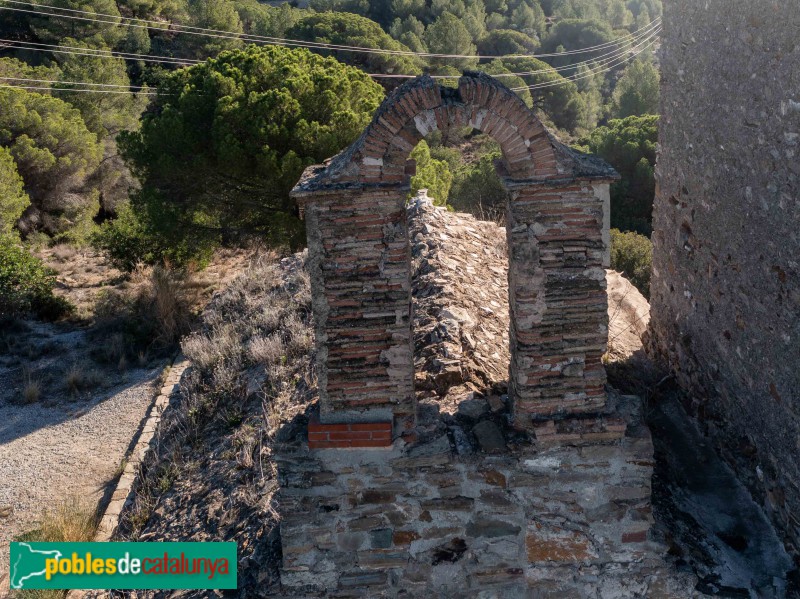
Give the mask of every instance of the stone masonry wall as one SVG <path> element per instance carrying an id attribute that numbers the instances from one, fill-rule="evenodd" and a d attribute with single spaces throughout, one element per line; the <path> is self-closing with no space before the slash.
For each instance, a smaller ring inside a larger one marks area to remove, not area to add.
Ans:
<path id="1" fill-rule="evenodd" d="M 511 323 L 512 364 L 509 390 L 514 402 L 515 425 L 529 428 L 533 419 L 561 414 L 597 411 L 604 406 L 606 374 L 601 359 L 606 350 L 608 331 L 607 301 L 604 263 L 605 247 L 603 236 L 603 205 L 590 182 L 577 181 L 558 187 L 536 187 L 513 191 L 508 212 L 509 279 Z"/>
<path id="2" fill-rule="evenodd" d="M 651 290 L 651 351 L 669 362 L 681 384 L 693 392 L 693 410 L 705 421 L 727 456 L 797 549 L 800 543 L 800 258 L 800 11 L 797 2 L 772 0 L 665 0 L 662 61 L 662 112 L 657 196 L 654 211 L 654 269 Z"/>
<path id="3" fill-rule="evenodd" d="M 390 422 L 395 418 L 401 431 L 413 426 L 414 412 L 411 323 L 410 255 L 404 196 L 393 190 L 370 189 L 328 195 L 306 206 L 306 217 L 309 240 L 309 264 L 319 363 L 319 383 L 323 422 L 340 422 L 365 420 Z"/>
<path id="4" fill-rule="evenodd" d="M 471 416 L 440 425 L 431 437 L 409 447 L 399 440 L 391 450 L 309 450 L 304 442 L 282 446 L 275 455 L 280 477 L 282 584 L 290 596 L 383 597 L 616 597 L 693 597 L 691 581 L 674 574 L 663 557 L 667 548 L 651 539 L 650 484 L 653 450 L 649 433 L 633 415 L 626 431 L 545 435 L 536 443 L 525 436 L 507 441 L 494 444 L 484 438 L 475 449 L 457 423 L 475 428 L 503 417 L 471 402 Z M 431 402 L 425 408 L 430 419 L 440 418 Z"/>

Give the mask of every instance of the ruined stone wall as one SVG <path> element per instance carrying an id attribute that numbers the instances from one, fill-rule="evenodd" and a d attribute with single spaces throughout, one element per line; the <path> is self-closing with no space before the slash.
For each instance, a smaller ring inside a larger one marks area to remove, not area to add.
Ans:
<path id="1" fill-rule="evenodd" d="M 651 350 L 671 364 L 681 385 L 693 391 L 695 413 L 702 417 L 756 495 L 796 544 L 800 541 L 800 268 L 800 40 L 800 11 L 797 2 L 763 0 L 665 0 L 662 63 L 662 111 L 657 195 L 654 212 L 654 266 L 652 290 Z"/>
<path id="2" fill-rule="evenodd" d="M 309 167 L 291 193 L 306 216 L 318 354 L 321 436 L 344 447 L 351 432 L 352 448 L 378 439 L 361 439 L 350 423 L 392 423 L 395 436 L 412 432 L 415 423 L 410 318 L 411 305 L 409 240 L 404 210 L 413 165 L 406 160 L 415 146 L 430 132 L 468 126 L 494 137 L 503 152 L 499 168 L 510 197 L 508 237 L 509 255 L 509 304 L 512 324 L 510 374 L 515 427 L 532 430 L 538 418 L 597 412 L 605 406 L 605 372 L 600 361 L 608 339 L 604 263 L 607 259 L 608 184 L 619 175 L 603 161 L 575 151 L 557 141 L 521 99 L 498 81 L 479 73 L 464 73 L 455 89 L 442 87 L 425 75 L 399 86 L 381 105 L 369 126 L 353 144 L 325 164 Z"/>
<path id="3" fill-rule="evenodd" d="M 365 597 L 424 596 L 457 597 L 692 597 L 692 580 L 676 575 L 664 559 L 667 548 L 651 539 L 650 483 L 654 451 L 648 430 L 633 414 L 624 421 L 595 422 L 595 431 L 574 423 L 574 430 L 541 430 L 535 443 L 492 424 L 504 420 L 506 411 L 490 412 L 489 401 L 468 400 L 460 418 L 439 420 L 435 402 L 427 402 L 420 417 L 437 431 L 411 448 L 398 441 L 391 450 L 310 450 L 302 440 L 282 446 L 276 454 L 280 478 L 282 585 L 293 596 L 323 593 L 327 596 Z M 467 436 L 478 438 L 476 452 Z M 629 397 L 628 407 L 639 402 Z"/>
<path id="4" fill-rule="evenodd" d="M 414 412 L 411 325 L 410 255 L 404 195 L 393 190 L 373 189 L 326 194 L 324 202 L 314 202 L 306 208 L 307 229 L 309 237 L 309 265 L 319 361 L 325 366 L 319 369 L 322 421 L 346 422 L 364 420 L 372 421 L 397 419 L 400 430 L 413 426 Z"/>
<path id="5" fill-rule="evenodd" d="M 512 191 L 507 214 L 511 327 L 510 340 L 516 351 L 512 353 L 510 389 L 517 426 L 524 427 L 537 417 L 598 411 L 605 405 L 605 371 L 601 362 L 608 340 L 606 283 L 603 265 L 606 248 L 603 238 L 603 204 L 590 182 L 578 181 L 558 187 L 530 187 Z"/>

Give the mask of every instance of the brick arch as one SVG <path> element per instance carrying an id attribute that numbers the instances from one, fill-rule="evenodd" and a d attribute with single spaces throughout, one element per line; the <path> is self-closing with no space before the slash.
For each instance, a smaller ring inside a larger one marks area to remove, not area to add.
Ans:
<path id="1" fill-rule="evenodd" d="M 547 131 L 536 116 L 519 97 L 495 79 L 478 73 L 462 76 L 456 89 L 438 86 L 429 76 L 420 77 L 398 88 L 385 102 L 357 144 L 357 150 L 350 158 L 359 168 L 353 175 L 363 182 L 387 182 L 402 181 L 405 174 L 405 163 L 409 154 L 419 141 L 434 130 L 445 131 L 452 127 L 470 126 L 493 137 L 500 145 L 504 157 L 507 174 L 510 178 L 520 180 L 557 175 L 555 151 Z"/>
<path id="2" fill-rule="evenodd" d="M 509 388 L 515 425 L 530 430 L 539 417 L 596 411 L 605 404 L 605 376 L 601 361 L 607 338 L 607 303 L 603 265 L 606 249 L 608 183 L 618 175 L 602 161 L 576 152 L 556 141 L 525 103 L 499 82 L 484 74 L 468 73 L 461 77 L 457 88 L 442 88 L 426 75 L 399 86 L 379 108 L 371 123 L 351 146 L 325 164 L 309 167 L 292 193 L 306 219 L 317 345 L 321 424 L 340 435 L 366 435 L 364 426 L 380 423 L 398 433 L 415 428 L 414 371 L 411 328 L 412 314 L 410 250 L 405 208 L 409 190 L 408 155 L 425 134 L 455 126 L 471 126 L 495 138 L 503 153 L 503 179 L 509 194 L 507 230 L 509 249 L 510 354 Z M 369 443 L 390 443 L 387 433 Z"/>
<path id="3" fill-rule="evenodd" d="M 359 181 L 366 183 L 401 183 L 407 178 L 406 165 L 409 153 L 431 131 L 444 131 L 451 127 L 470 126 L 493 137 L 500 145 L 504 158 L 506 175 L 511 179 L 521 180 L 559 176 L 556 154 L 552 138 L 536 116 L 519 97 L 495 79 L 480 73 L 468 73 L 461 77 L 457 88 L 440 87 L 430 76 L 421 76 L 397 88 L 379 108 L 372 122 L 352 146 L 331 161 L 326 173 L 330 179 L 340 182 Z"/>

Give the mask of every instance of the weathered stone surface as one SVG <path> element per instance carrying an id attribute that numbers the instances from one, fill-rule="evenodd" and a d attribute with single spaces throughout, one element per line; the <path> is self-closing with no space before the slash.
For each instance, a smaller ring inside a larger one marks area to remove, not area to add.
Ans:
<path id="1" fill-rule="evenodd" d="M 499 427 L 493 421 L 483 420 L 473 427 L 472 432 L 475 436 L 481 450 L 487 453 L 500 453 L 506 449 L 505 439 Z"/>
<path id="2" fill-rule="evenodd" d="M 477 596 L 490 591 L 504 597 L 547 596 L 550 588 L 556 597 L 615 597 L 644 588 L 692 589 L 682 576 L 670 571 L 663 557 L 667 550 L 649 537 L 653 520 L 649 504 L 651 465 L 635 463 L 653 452 L 648 438 L 622 437 L 612 444 L 555 445 L 544 450 L 528 439 L 499 455 L 478 453 L 462 456 L 448 452 L 448 463 L 406 468 L 404 460 L 426 460 L 450 445 L 446 433 L 402 450 L 399 457 L 381 452 L 367 460 L 309 453 L 301 441 L 283 446 L 279 469 L 280 480 L 305 480 L 303 500 L 310 510 L 281 515 L 284 588 L 306 593 L 310 587 L 329 596 L 349 596 L 358 588 L 362 596 L 381 596 L 360 588 L 377 588 L 390 597 L 404 590 L 412 596 Z M 692 597 L 692 592 L 676 591 L 663 597 Z M 278 505 L 290 509 L 282 494 L 293 487 L 280 490 Z M 328 476 L 304 476 L 306 472 L 335 473 L 335 480 Z M 639 411 L 627 408 L 621 411 L 633 418 Z M 334 510 L 331 497 L 339 497 Z"/>
<path id="3" fill-rule="evenodd" d="M 520 531 L 521 527 L 515 524 L 505 521 L 481 516 L 469 522 L 466 529 L 467 535 L 474 537 L 487 537 L 491 538 L 517 535 Z"/>
<path id="4" fill-rule="evenodd" d="M 489 411 L 489 406 L 487 401 L 482 398 L 476 398 L 472 399 L 467 399 L 458 404 L 458 414 L 473 420 L 478 420 Z"/>
<path id="5" fill-rule="evenodd" d="M 591 541 L 583 532 L 558 529 L 544 530 L 542 526 L 537 524 L 529 528 L 526 539 L 526 544 L 528 560 L 532 563 L 549 562 L 555 562 L 578 563 L 588 561 L 598 556 Z"/>
<path id="6" fill-rule="evenodd" d="M 746 0 L 665 1 L 662 67 L 662 117 L 660 122 L 657 196 L 654 205 L 653 263 L 650 353 L 670 365 L 681 386 L 692 391 L 690 411 L 703 415 L 712 424 L 710 429 L 739 474 L 796 548 L 800 547 L 800 463 L 797 457 L 800 434 L 800 320 L 797 316 L 800 294 L 798 203 L 800 195 L 800 85 L 798 78 L 800 13 L 795 2 L 756 3 Z"/>

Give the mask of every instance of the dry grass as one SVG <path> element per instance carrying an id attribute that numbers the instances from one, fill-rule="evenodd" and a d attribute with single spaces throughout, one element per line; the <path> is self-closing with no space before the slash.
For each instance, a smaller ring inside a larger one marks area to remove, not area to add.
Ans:
<path id="1" fill-rule="evenodd" d="M 40 521 L 39 528 L 24 535 L 16 540 L 34 542 L 88 542 L 93 540 L 99 521 L 97 509 L 85 501 L 76 498 L 72 498 L 62 502 L 52 509 L 44 512 Z M 13 597 L 20 599 L 57 599 L 65 596 L 66 591 L 60 590 L 19 590 L 14 593 Z"/>
<path id="2" fill-rule="evenodd" d="M 52 254 L 54 258 L 61 262 L 64 262 L 72 258 L 76 255 L 77 251 L 73 246 L 66 244 L 58 244 L 52 248 Z"/>
<path id="3" fill-rule="evenodd" d="M 263 514 L 275 487 L 275 472 L 268 457 L 272 440 L 277 428 L 295 417 L 312 397 L 315 381 L 311 374 L 313 358 L 309 281 L 300 259 L 292 259 L 280 266 L 272 255 L 257 261 L 211 301 L 202 316 L 202 328 L 184 338 L 181 344 L 184 353 L 193 363 L 181 381 L 181 401 L 160 428 L 157 437 L 157 457 L 143 466 L 142 486 L 130 511 L 125 514 L 122 533 L 126 539 L 137 540 L 141 534 L 149 535 L 165 524 L 163 518 L 149 521 L 162 493 L 185 495 L 193 480 L 187 470 L 188 464 L 199 462 L 205 470 L 204 477 L 221 476 L 232 492 L 230 503 L 255 516 L 249 524 L 260 528 L 273 525 L 274 517 Z M 177 471 L 181 477 L 176 485 L 171 474 Z"/>
<path id="4" fill-rule="evenodd" d="M 94 308 L 95 320 L 94 335 L 103 342 L 94 354 L 95 358 L 102 362 L 115 365 L 123 371 L 130 362 L 146 362 L 147 358 L 170 351 L 176 346 L 179 339 L 188 332 L 194 319 L 193 306 L 199 301 L 197 297 L 202 291 L 193 283 L 193 274 L 189 271 L 173 269 L 168 264 L 161 266 L 137 268 L 126 285 L 106 290 L 99 296 Z"/>
<path id="5" fill-rule="evenodd" d="M 283 340 L 279 334 L 273 334 L 268 336 L 259 335 L 251 339 L 249 343 L 248 350 L 249 357 L 255 362 L 267 365 L 273 364 L 279 362 L 281 357 L 285 355 L 286 349 Z"/>
<path id="6" fill-rule="evenodd" d="M 95 507 L 86 502 L 76 498 L 72 498 L 64 501 L 55 508 L 47 511 L 43 514 L 40 526 L 36 533 L 37 540 L 51 542 L 87 542 L 92 540 L 96 531 L 98 522 L 97 511 Z"/>
<path id="7" fill-rule="evenodd" d="M 39 379 L 34 377 L 33 373 L 27 368 L 23 368 L 23 386 L 22 399 L 25 404 L 29 404 L 37 402 L 41 398 L 42 388 L 42 383 Z"/>
<path id="8" fill-rule="evenodd" d="M 83 391 L 89 391 L 105 383 L 105 376 L 98 370 L 85 363 L 74 363 L 66 370 L 64 382 L 66 390 L 75 395 Z"/>

